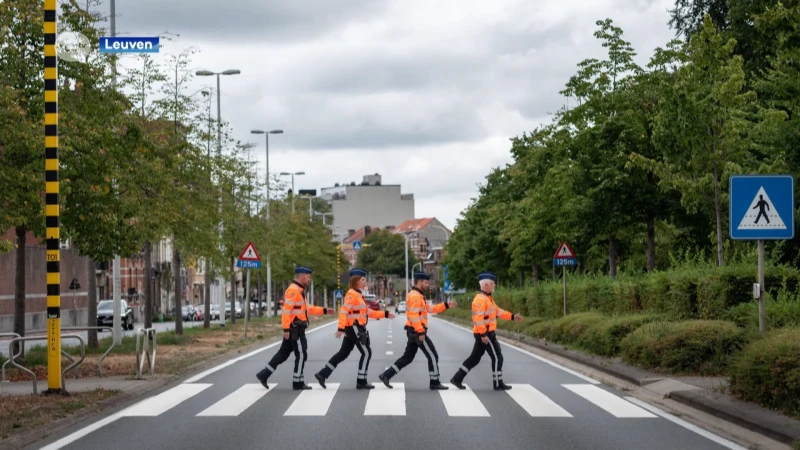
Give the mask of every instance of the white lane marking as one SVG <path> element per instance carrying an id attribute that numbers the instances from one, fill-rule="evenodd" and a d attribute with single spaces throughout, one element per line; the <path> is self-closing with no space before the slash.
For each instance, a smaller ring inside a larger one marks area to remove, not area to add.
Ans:
<path id="1" fill-rule="evenodd" d="M 510 384 L 512 389 L 505 392 L 532 417 L 574 417 L 569 413 L 542 393 L 529 384 Z"/>
<path id="2" fill-rule="evenodd" d="M 196 416 L 237 416 L 251 406 L 265 395 L 273 390 L 277 385 L 277 383 L 268 383 L 269 390 L 265 389 L 260 383 L 246 384 L 198 414 Z"/>
<path id="3" fill-rule="evenodd" d="M 245 359 L 279 345 L 282 343 L 282 339 L 276 342 L 243 355 L 228 361 L 185 380 L 183 383 L 194 383 L 208 376 L 209 375 Z M 327 324 L 322 325 L 307 331 L 306 335 L 310 334 L 337 323 L 336 320 Z"/>
<path id="4" fill-rule="evenodd" d="M 630 396 L 626 396 L 625 399 L 660 416 L 665 419 L 696 433 L 714 442 L 733 450 L 747 450 L 746 448 L 712 433 L 706 430 L 700 428 L 690 423 L 656 407 L 638 399 Z"/>
<path id="5" fill-rule="evenodd" d="M 206 389 L 213 384 L 202 383 L 204 384 L 181 384 L 157 395 L 146 399 L 118 413 L 122 417 L 147 416 L 157 416 L 176 406 Z"/>
<path id="6" fill-rule="evenodd" d="M 393 351 L 386 351 L 386 355 L 393 355 Z"/>
<path id="7" fill-rule="evenodd" d="M 490 417 L 489 413 L 473 391 L 465 384 L 466 390 L 461 390 L 450 384 L 446 384 L 451 389 L 447 390 L 440 390 L 439 392 L 449 416 L 454 417 Z"/>
<path id="8" fill-rule="evenodd" d="M 310 390 L 303 390 L 285 413 L 284 416 L 325 416 L 339 387 L 340 383 L 326 383 L 327 389 L 323 389 L 319 384 L 308 384 L 313 388 Z"/>
<path id="9" fill-rule="evenodd" d="M 657 416 L 615 395 L 596 386 L 581 384 L 564 384 L 562 386 L 582 397 L 618 418 L 656 418 Z"/>
<path id="10" fill-rule="evenodd" d="M 121 418 L 118 414 L 113 414 L 80 430 L 42 448 L 39 450 L 57 450 L 68 445 L 105 426 Z"/>
<path id="11" fill-rule="evenodd" d="M 507 342 L 499 341 L 501 344 L 511 348 L 519 352 L 541 361 L 586 381 L 592 384 L 601 384 L 600 382 L 566 367 L 542 357 L 527 351 Z M 436 319 L 449 325 L 472 334 L 472 330 L 466 328 L 448 321 L 440 319 Z"/>
<path id="12" fill-rule="evenodd" d="M 387 341 L 387 345 L 392 345 L 392 341 Z"/>
<path id="13" fill-rule="evenodd" d="M 374 389 L 371 390 L 365 408 L 364 415 L 371 416 L 406 416 L 405 394 L 404 383 L 395 383 L 391 389 L 381 384 L 376 384 Z"/>
<path id="14" fill-rule="evenodd" d="M 121 417 L 120 413 L 116 413 L 101 420 L 76 431 L 69 435 L 43 448 L 47 450 L 56 450 L 68 445 L 101 428 L 115 421 Z M 282 340 L 254 351 L 210 369 L 192 377 L 182 383 L 194 383 L 207 376 L 215 372 L 231 365 L 236 362 L 264 351 L 280 344 Z M 319 330 L 337 323 L 338 322 L 334 321 L 333 322 L 319 326 L 308 331 L 306 334 L 310 334 Z"/>

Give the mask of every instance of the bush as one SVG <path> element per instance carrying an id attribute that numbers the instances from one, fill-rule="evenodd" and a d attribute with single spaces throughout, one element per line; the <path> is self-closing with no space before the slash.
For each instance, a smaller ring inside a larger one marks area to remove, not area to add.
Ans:
<path id="1" fill-rule="evenodd" d="M 730 322 L 693 320 L 681 322 L 653 322 L 643 325 L 623 339 L 620 344 L 621 354 L 625 362 L 649 369 L 657 369 L 676 374 L 718 375 L 725 372 L 732 354 L 741 350 L 748 340 L 748 333 Z"/>
<path id="2" fill-rule="evenodd" d="M 731 392 L 744 400 L 756 402 L 766 407 L 777 409 L 784 413 L 800 418 L 800 328 L 787 328 L 769 332 L 764 338 L 758 339 L 747 345 L 739 355 L 733 359 L 729 373 Z"/>
<path id="3" fill-rule="evenodd" d="M 631 315 L 612 317 L 600 322 L 596 323 L 588 328 L 584 334 L 578 339 L 577 344 L 582 348 L 592 353 L 603 356 L 610 357 L 616 356 L 620 351 L 620 342 L 629 334 L 645 324 L 661 319 L 664 316 L 651 314 L 637 314 Z"/>
<path id="4" fill-rule="evenodd" d="M 787 327 L 800 327 L 800 300 L 796 294 L 791 294 L 785 291 L 780 291 L 776 300 L 771 295 L 766 294 L 765 302 L 766 324 L 767 329 L 771 329 Z M 758 329 L 759 324 L 758 311 L 758 302 L 752 298 L 748 303 L 742 303 L 731 308 L 722 315 L 723 319 L 735 322 L 738 326 L 750 329 Z"/>

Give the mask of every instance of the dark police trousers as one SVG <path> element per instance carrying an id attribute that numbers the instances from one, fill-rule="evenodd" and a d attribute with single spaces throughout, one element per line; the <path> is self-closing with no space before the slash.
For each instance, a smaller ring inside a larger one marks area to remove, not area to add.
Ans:
<path id="1" fill-rule="evenodd" d="M 293 377 L 293 387 L 301 387 L 305 384 L 303 371 L 308 357 L 307 352 L 307 341 L 304 328 L 291 328 L 289 339 L 283 339 L 280 348 L 259 375 L 266 379 L 274 373 L 279 365 L 286 361 L 293 352 L 295 359 Z M 297 340 L 292 339 L 295 332 L 297 335 Z"/>
<path id="2" fill-rule="evenodd" d="M 425 340 L 420 343 L 419 339 L 419 335 L 415 332 L 413 327 L 405 326 L 408 340 L 405 350 L 402 356 L 383 373 L 384 377 L 390 379 L 398 373 L 415 359 L 418 350 L 421 350 L 427 359 L 429 373 L 430 385 L 436 385 L 440 384 L 438 362 L 438 354 L 428 334 L 426 328 Z"/>
<path id="3" fill-rule="evenodd" d="M 359 341 L 354 326 L 345 327 L 345 333 L 340 350 L 336 354 L 335 353 L 318 374 L 324 379 L 329 378 L 338 365 L 348 357 L 354 348 L 357 348 L 361 354 L 358 368 L 357 385 L 362 386 L 367 385 L 367 376 L 368 368 L 372 355 L 369 339 L 367 338 L 366 346 Z"/>
<path id="4" fill-rule="evenodd" d="M 500 344 L 497 339 L 494 331 L 488 333 L 489 343 L 484 345 L 479 334 L 474 334 L 475 342 L 471 353 L 458 370 L 453 379 L 459 383 L 463 382 L 464 378 L 470 370 L 477 366 L 485 352 L 489 353 L 491 360 L 493 380 L 494 387 L 504 384 L 502 378 L 502 373 L 503 357 Z"/>

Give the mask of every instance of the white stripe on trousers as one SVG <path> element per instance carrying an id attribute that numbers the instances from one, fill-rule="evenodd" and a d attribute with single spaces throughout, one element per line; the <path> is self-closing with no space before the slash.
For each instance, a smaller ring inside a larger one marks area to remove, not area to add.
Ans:
<path id="1" fill-rule="evenodd" d="M 435 379 L 439 377 L 438 368 L 438 363 L 437 359 L 434 354 L 431 350 L 426 339 L 423 343 L 423 346 L 426 352 L 427 358 L 431 361 L 434 371 L 430 373 L 431 378 Z"/>
<path id="2" fill-rule="evenodd" d="M 294 374 L 294 381 L 299 382 L 303 381 L 303 376 L 305 360 L 305 351 L 300 340 L 297 340 L 297 346 L 298 350 L 297 357 L 298 364 L 297 365 L 297 370 Z"/>
<path id="3" fill-rule="evenodd" d="M 491 339 L 487 346 L 490 353 L 491 360 L 492 364 L 492 369 L 493 381 L 495 382 L 499 381 L 499 377 L 497 367 L 498 361 L 499 363 L 498 357 L 492 344 Z"/>
<path id="4" fill-rule="evenodd" d="M 360 352 L 362 356 L 359 361 L 359 369 L 357 378 L 367 380 L 367 373 L 372 354 L 370 346 L 361 346 L 360 342 L 356 341 L 356 347 Z M 366 357 L 365 354 L 364 348 L 366 348 Z M 363 365 L 361 364 L 363 360 Z"/>

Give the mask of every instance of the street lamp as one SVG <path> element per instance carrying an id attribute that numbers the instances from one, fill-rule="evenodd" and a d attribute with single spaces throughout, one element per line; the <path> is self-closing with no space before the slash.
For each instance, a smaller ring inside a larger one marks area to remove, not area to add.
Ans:
<path id="1" fill-rule="evenodd" d="M 216 75 L 217 89 L 217 116 L 218 120 L 217 131 L 217 139 L 218 155 L 221 154 L 221 110 L 220 87 L 220 75 L 237 75 L 241 73 L 240 70 L 234 69 L 230 70 L 226 70 L 222 72 L 214 72 L 206 70 L 195 71 L 197 76 L 212 76 Z"/>
<path id="2" fill-rule="evenodd" d="M 292 211 L 294 214 L 295 208 L 295 200 L 294 202 L 295 194 L 295 186 L 294 179 L 295 175 L 305 175 L 305 172 L 301 171 L 299 172 L 292 173 L 286 172 L 281 172 L 280 175 L 283 176 L 291 176 L 292 182 Z"/>
<path id="3" fill-rule="evenodd" d="M 409 243 L 408 241 L 411 234 L 418 233 L 416 230 L 411 232 L 407 232 L 403 233 L 405 240 L 405 283 L 406 289 L 405 291 L 407 296 L 409 290 L 409 257 L 408 253 Z"/>
<path id="4" fill-rule="evenodd" d="M 221 99 L 220 95 L 221 91 L 220 86 L 220 75 L 237 75 L 241 73 L 239 69 L 231 69 L 220 72 L 216 72 L 205 70 L 199 70 L 194 73 L 198 76 L 216 76 L 217 92 L 217 117 L 218 121 L 217 128 L 217 156 L 221 155 Z M 222 297 L 222 303 L 220 306 L 220 326 L 225 326 L 225 317 L 224 313 L 225 309 L 224 304 L 224 297 Z M 219 206 L 221 212 L 221 203 Z"/>
<path id="5" fill-rule="evenodd" d="M 283 130 L 277 129 L 267 132 L 260 130 L 251 130 L 251 134 L 264 134 L 266 139 L 266 193 L 266 219 L 269 220 L 270 216 L 270 185 L 269 162 L 269 134 L 283 134 Z M 272 317 L 271 282 L 271 260 L 268 252 L 266 261 L 267 271 L 267 316 Z"/>

